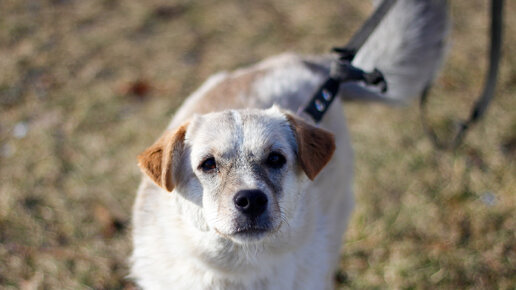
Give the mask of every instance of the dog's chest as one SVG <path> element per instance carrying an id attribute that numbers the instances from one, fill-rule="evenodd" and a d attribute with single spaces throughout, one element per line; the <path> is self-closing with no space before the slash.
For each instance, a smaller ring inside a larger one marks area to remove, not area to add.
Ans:
<path id="1" fill-rule="evenodd" d="M 165 280 L 160 281 L 159 285 L 172 285 L 178 289 L 319 289 L 328 282 L 326 274 L 332 269 L 328 269 L 329 253 L 325 252 L 327 248 L 323 233 L 319 234 L 314 243 L 310 243 L 296 251 L 284 255 L 270 256 L 265 260 L 256 263 L 250 271 L 244 268 L 223 271 L 201 264 L 190 258 L 186 260 L 178 258 L 176 263 L 166 271 L 169 275 L 157 277 Z"/>

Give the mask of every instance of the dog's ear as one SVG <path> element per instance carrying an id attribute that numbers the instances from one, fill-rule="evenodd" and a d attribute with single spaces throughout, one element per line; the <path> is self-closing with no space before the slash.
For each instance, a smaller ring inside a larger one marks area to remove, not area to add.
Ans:
<path id="1" fill-rule="evenodd" d="M 168 130 L 152 145 L 138 156 L 139 166 L 145 174 L 147 174 L 156 184 L 170 192 L 174 189 L 175 186 L 172 173 L 173 169 L 178 167 L 173 165 L 173 163 L 178 161 L 181 157 L 184 147 L 184 139 L 188 123 L 185 123 L 174 131 Z"/>
<path id="2" fill-rule="evenodd" d="M 330 160 L 335 150 L 335 140 L 333 134 L 323 129 L 311 125 L 297 117 L 290 114 L 286 113 L 287 118 L 294 133 L 297 141 L 298 149 L 298 159 L 304 171 L 311 181 L 312 181 Z"/>

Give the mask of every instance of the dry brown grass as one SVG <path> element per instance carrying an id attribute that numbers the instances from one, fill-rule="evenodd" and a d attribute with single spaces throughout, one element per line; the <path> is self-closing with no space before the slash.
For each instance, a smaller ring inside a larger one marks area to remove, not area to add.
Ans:
<path id="1" fill-rule="evenodd" d="M 129 230 L 130 210 L 140 176 L 134 157 L 156 138 L 182 100 L 209 75 L 219 70 L 232 69 L 287 50 L 309 53 L 326 52 L 331 46 L 343 44 L 372 8 L 364 1 L 244 1 L 169 2 L 126 0 L 68 0 L 24 1 L 5 0 L 0 2 L 0 284 L 2 288 L 46 289 L 131 288 L 132 284 L 125 279 L 130 248 Z M 454 153 L 436 151 L 425 137 L 418 120 L 417 105 L 396 109 L 373 105 L 346 104 L 356 154 L 356 194 L 358 203 L 343 251 L 338 286 L 344 288 L 461 288 L 514 289 L 516 282 L 516 169 L 516 58 L 510 51 L 516 44 L 516 2 L 508 0 L 506 12 L 505 52 L 497 96 L 484 120 L 470 132 L 465 144 Z M 465 117 L 483 82 L 487 0 L 457 1 L 451 3 L 455 23 L 452 50 L 443 74 L 434 88 L 430 108 L 436 126 L 444 127 L 456 116 Z"/>

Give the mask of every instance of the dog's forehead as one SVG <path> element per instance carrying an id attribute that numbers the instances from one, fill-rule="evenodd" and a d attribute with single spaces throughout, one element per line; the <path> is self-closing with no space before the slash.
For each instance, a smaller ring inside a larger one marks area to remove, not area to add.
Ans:
<path id="1" fill-rule="evenodd" d="M 220 154 L 244 152 L 253 153 L 257 153 L 267 150 L 286 150 L 290 146 L 295 146 L 295 138 L 287 120 L 284 114 L 273 108 L 266 110 L 231 110 L 208 114 L 195 118 L 190 127 L 186 137 L 193 148 L 197 151 L 215 151 Z"/>

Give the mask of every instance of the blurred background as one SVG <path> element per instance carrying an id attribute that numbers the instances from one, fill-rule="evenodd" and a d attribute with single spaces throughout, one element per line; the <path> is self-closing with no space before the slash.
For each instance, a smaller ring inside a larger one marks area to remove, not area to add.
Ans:
<path id="1" fill-rule="evenodd" d="M 140 176 L 135 157 L 159 136 L 182 101 L 212 73 L 248 65 L 281 52 L 322 53 L 334 46 L 343 45 L 373 10 L 369 1 L 349 0 L 172 1 L 104 0 L 0 0 L 0 289 L 131 289 L 135 286 L 126 278 L 130 251 L 130 230 L 131 208 Z M 356 155 L 356 190 L 357 206 L 344 243 L 336 285 L 340 288 L 366 288 L 515 289 L 516 279 L 516 57 L 511 51 L 516 42 L 516 1 L 506 1 L 504 54 L 496 96 L 484 119 L 470 131 L 463 145 L 454 152 L 435 151 L 420 125 L 417 101 L 401 109 L 369 104 L 345 104 Z M 440 131 L 445 132 L 459 119 L 466 117 L 482 86 L 487 63 L 488 0 L 454 0 L 449 2 L 453 19 L 452 46 L 442 74 L 432 90 L 429 106 L 430 121 Z"/>

